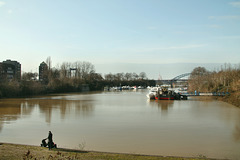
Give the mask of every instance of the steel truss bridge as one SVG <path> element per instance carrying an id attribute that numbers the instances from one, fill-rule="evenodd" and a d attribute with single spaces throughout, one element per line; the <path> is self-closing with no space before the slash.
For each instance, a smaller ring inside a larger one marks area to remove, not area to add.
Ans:
<path id="1" fill-rule="evenodd" d="M 161 82 L 163 84 L 167 84 L 171 85 L 172 88 L 173 84 L 174 83 L 178 82 L 176 81 L 181 82 L 186 82 L 189 80 L 187 79 L 181 79 L 188 76 L 190 76 L 191 73 L 186 73 L 179 75 L 171 79 L 167 80 L 158 80 L 158 82 Z"/>

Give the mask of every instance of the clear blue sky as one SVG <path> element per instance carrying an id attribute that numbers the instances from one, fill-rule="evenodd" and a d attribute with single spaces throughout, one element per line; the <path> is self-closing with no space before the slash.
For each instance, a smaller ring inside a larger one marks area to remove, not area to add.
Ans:
<path id="1" fill-rule="evenodd" d="M 136 70 L 126 67 L 121 69 L 122 64 L 126 63 L 138 66 L 137 72 L 141 70 L 146 72 L 152 78 L 157 78 L 158 74 L 165 74 L 164 68 L 160 67 L 156 70 L 150 67 L 151 65 L 162 64 L 182 64 L 192 63 L 196 64 L 207 63 L 216 63 L 218 64 L 229 63 L 235 64 L 240 62 L 240 0 L 0 0 L 0 61 L 10 59 L 19 61 L 22 65 L 22 70 L 26 72 L 31 71 L 35 72 L 41 62 L 50 55 L 54 66 L 65 61 L 73 62 L 76 61 L 88 61 L 95 65 L 97 72 L 104 73 L 114 72 L 113 68 L 119 67 L 118 71 L 127 72 Z M 145 71 L 139 64 L 148 64 L 150 69 Z M 167 78 L 167 74 L 162 76 Z M 166 72 L 174 72 L 170 70 Z"/>

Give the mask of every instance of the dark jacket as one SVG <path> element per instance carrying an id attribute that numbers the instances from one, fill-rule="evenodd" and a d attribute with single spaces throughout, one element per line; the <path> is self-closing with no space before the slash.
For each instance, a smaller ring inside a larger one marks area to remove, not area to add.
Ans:
<path id="1" fill-rule="evenodd" d="M 49 142 L 53 142 L 53 138 L 52 140 L 53 134 L 50 132 L 49 131 L 48 140 Z"/>

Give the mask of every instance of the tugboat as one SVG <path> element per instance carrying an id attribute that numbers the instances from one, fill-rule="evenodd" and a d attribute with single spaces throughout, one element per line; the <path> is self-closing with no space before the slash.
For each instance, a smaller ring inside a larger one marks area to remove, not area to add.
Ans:
<path id="1" fill-rule="evenodd" d="M 187 100 L 187 96 L 186 95 L 182 95 L 179 93 L 177 93 L 172 90 L 168 90 L 168 88 L 166 87 L 156 87 L 158 88 L 153 88 L 149 93 L 147 96 L 149 99 L 162 100 Z"/>
<path id="2" fill-rule="evenodd" d="M 174 92 L 170 90 L 169 91 L 167 87 L 163 87 L 160 91 L 159 89 L 155 97 L 156 100 L 174 100 L 175 99 L 174 96 Z"/>

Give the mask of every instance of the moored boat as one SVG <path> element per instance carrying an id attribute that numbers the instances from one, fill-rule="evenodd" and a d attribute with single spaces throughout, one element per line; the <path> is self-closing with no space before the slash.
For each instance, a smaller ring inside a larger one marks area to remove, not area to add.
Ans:
<path id="1" fill-rule="evenodd" d="M 153 87 L 147 95 L 147 96 L 149 99 L 162 100 L 187 100 L 187 96 L 186 95 L 182 95 L 179 93 L 174 92 L 173 90 L 169 90 L 167 87 Z"/>
<path id="2" fill-rule="evenodd" d="M 174 100 L 174 91 L 168 90 L 168 88 L 167 87 L 163 87 L 163 89 L 162 87 L 160 91 L 159 89 L 155 97 L 156 100 Z"/>
<path id="3" fill-rule="evenodd" d="M 155 99 L 156 96 L 159 89 L 159 87 L 151 87 L 150 89 L 149 87 L 149 92 L 146 96 L 150 99 Z"/>

